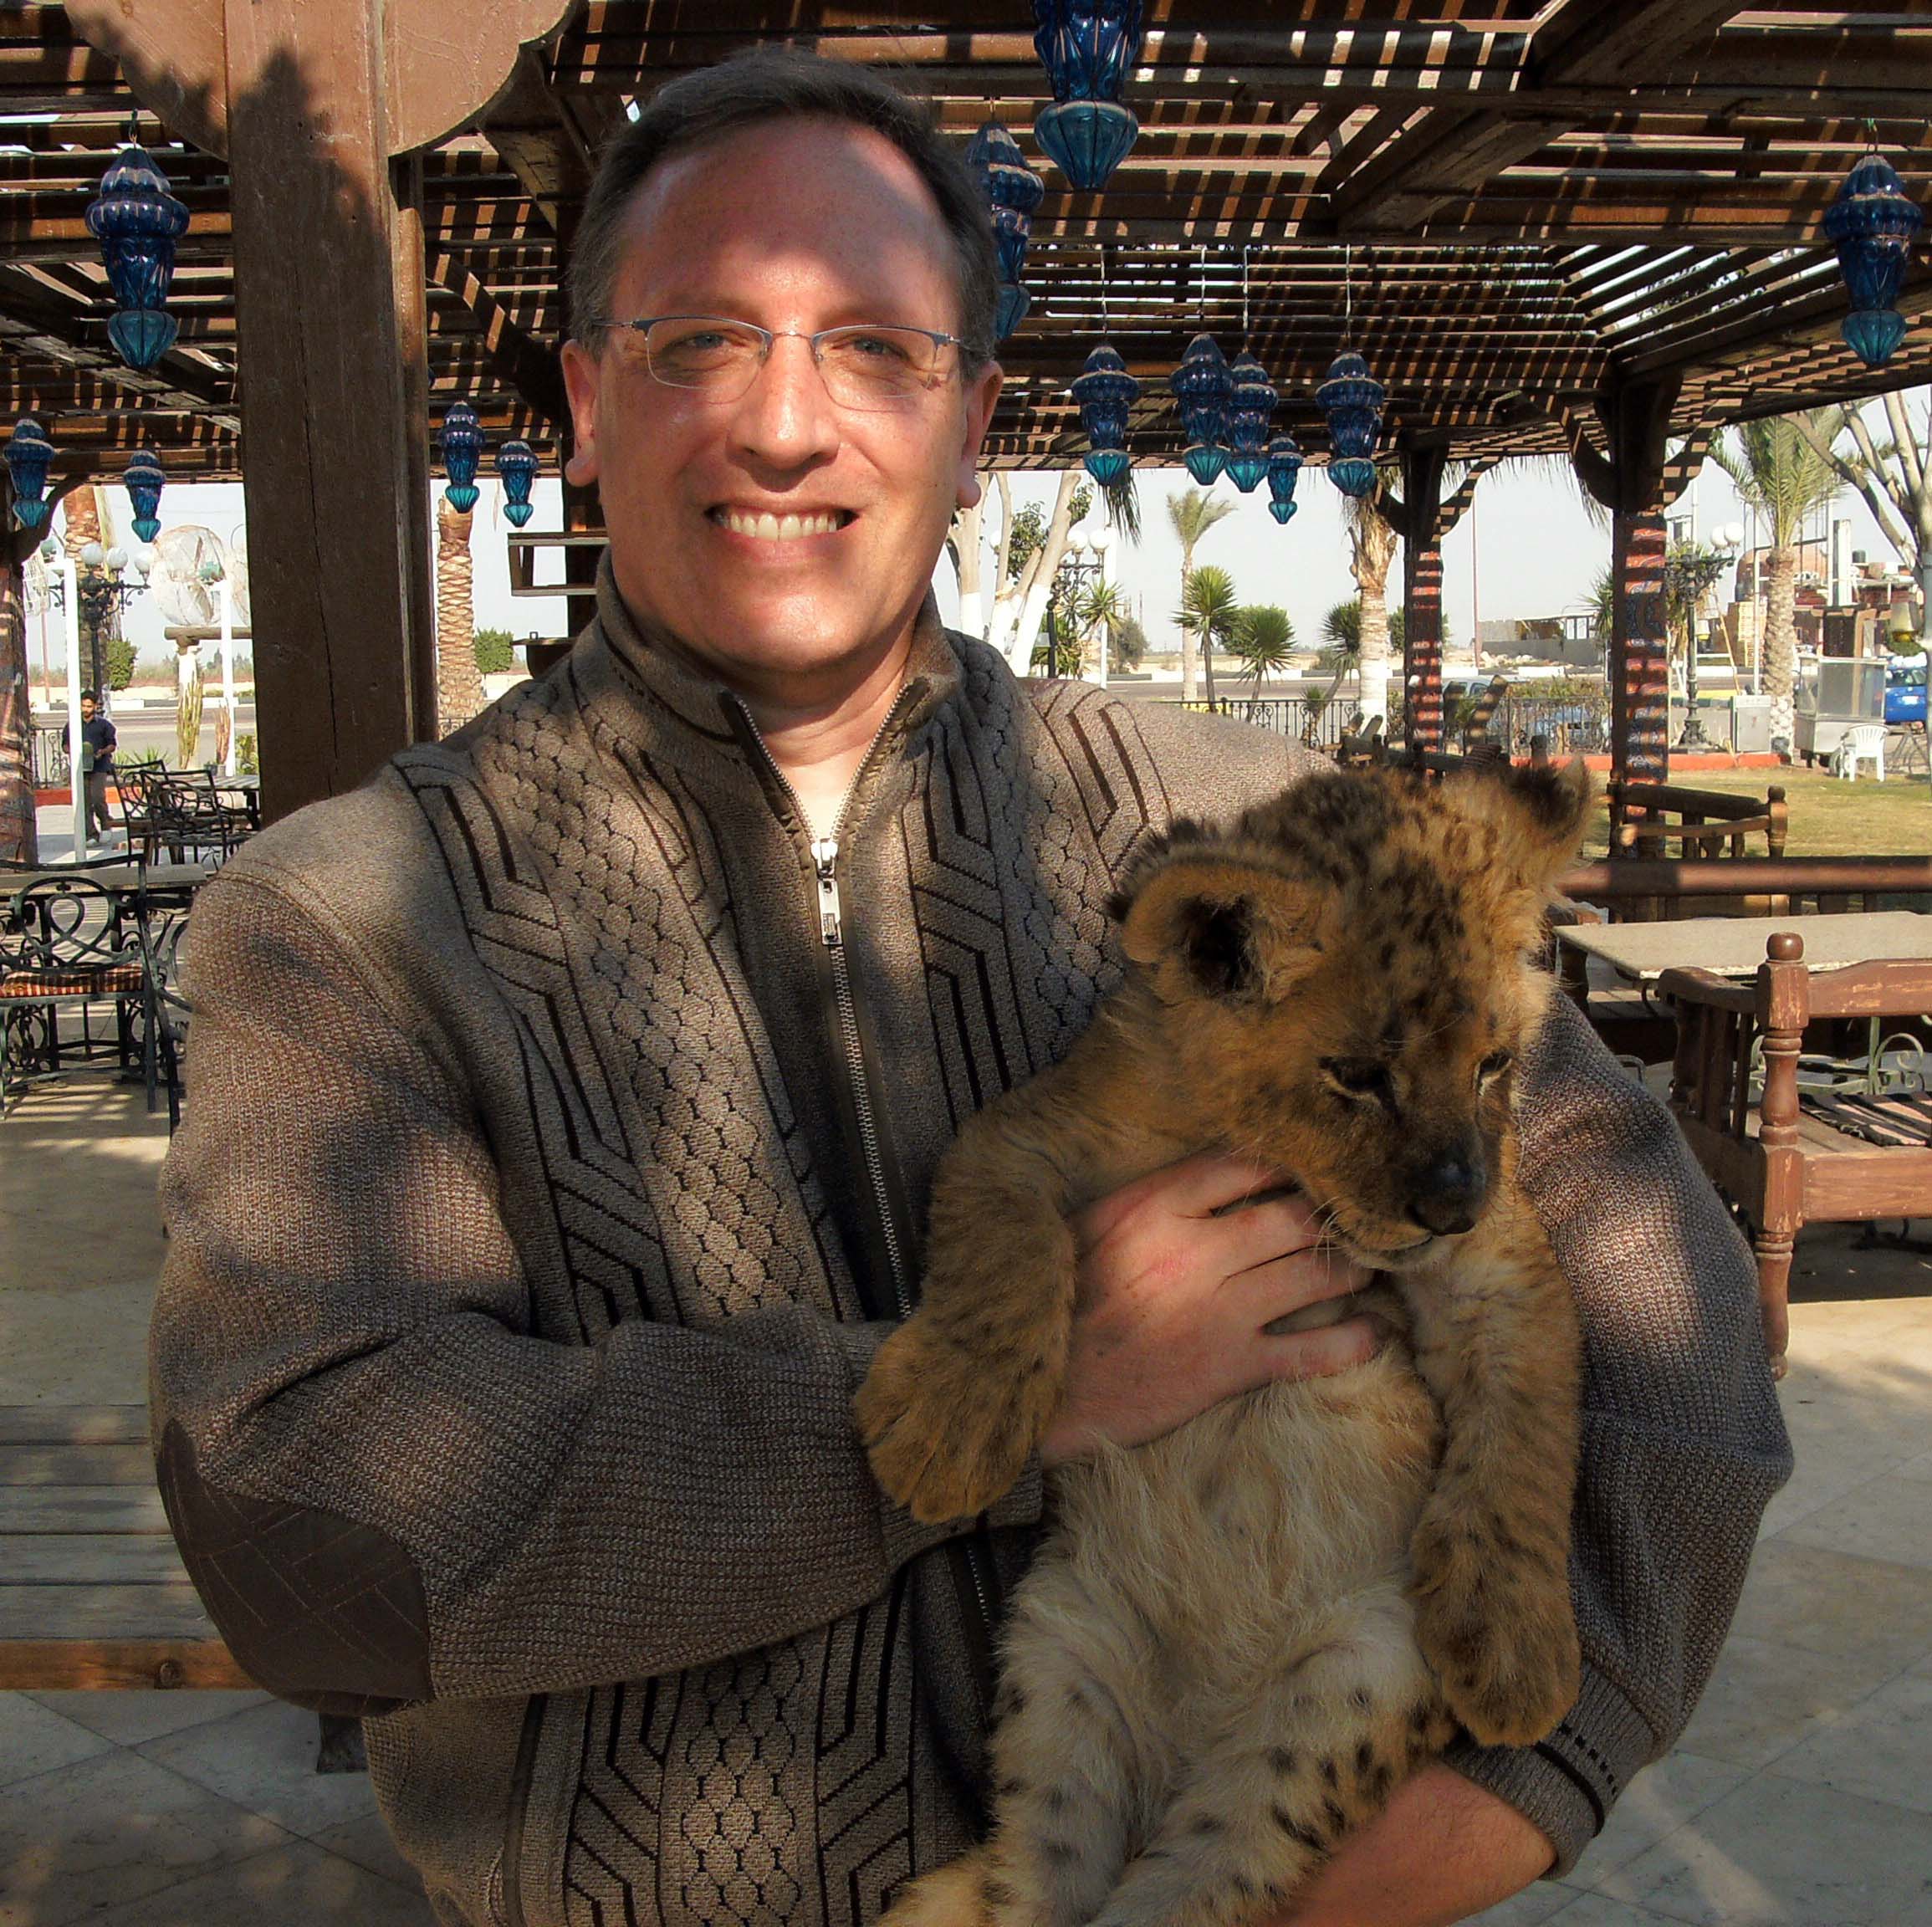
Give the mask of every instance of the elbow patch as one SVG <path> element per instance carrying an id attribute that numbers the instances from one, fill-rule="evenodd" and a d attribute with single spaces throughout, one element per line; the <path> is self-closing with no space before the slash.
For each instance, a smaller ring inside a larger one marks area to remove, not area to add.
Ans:
<path id="1" fill-rule="evenodd" d="M 316 1710 L 351 1715 L 379 1713 L 431 1697 L 428 1618 L 423 1587 L 413 1561 L 400 1542 L 382 1531 L 328 1510 L 253 1498 L 209 1485 L 201 1476 L 192 1444 L 179 1421 L 168 1423 L 156 1454 L 157 1479 L 164 1507 L 189 1577 L 238 1664 L 265 1689 Z"/>

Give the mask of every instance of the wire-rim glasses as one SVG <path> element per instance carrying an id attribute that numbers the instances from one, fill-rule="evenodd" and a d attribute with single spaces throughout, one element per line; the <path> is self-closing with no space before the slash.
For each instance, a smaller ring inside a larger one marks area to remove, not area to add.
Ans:
<path id="1" fill-rule="evenodd" d="M 894 325 L 852 324 L 805 334 L 797 330 L 770 330 L 742 320 L 713 316 L 667 316 L 614 324 L 620 345 L 641 349 L 648 372 L 662 386 L 698 392 L 719 403 L 736 401 L 749 391 L 781 336 L 806 340 L 828 395 L 836 405 L 854 411 L 887 411 L 912 406 L 948 378 L 957 364 L 961 339 L 942 332 Z"/>

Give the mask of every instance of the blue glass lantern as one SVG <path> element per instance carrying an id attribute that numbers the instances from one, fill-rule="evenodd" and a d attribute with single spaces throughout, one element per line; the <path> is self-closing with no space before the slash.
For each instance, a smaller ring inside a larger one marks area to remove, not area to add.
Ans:
<path id="1" fill-rule="evenodd" d="M 485 440 L 474 410 L 468 404 L 459 401 L 451 404 L 444 414 L 439 437 L 441 450 L 450 484 L 445 490 L 445 500 L 460 514 L 473 510 L 479 495 L 474 480 Z"/>
<path id="2" fill-rule="evenodd" d="M 123 483 L 128 492 L 133 509 L 133 529 L 142 543 L 153 543 L 159 533 L 158 502 L 166 478 L 159 457 L 150 451 L 140 450 L 130 459 L 123 476 Z"/>
<path id="3" fill-rule="evenodd" d="M 1869 367 L 1886 365 L 1904 335 L 1907 324 L 1894 309 L 1914 237 L 1923 223 L 1923 213 L 1905 193 L 1898 173 L 1884 158 L 1875 152 L 1866 155 L 1848 175 L 1824 217 L 1825 232 L 1834 244 L 1854 309 L 1840 325 L 1843 339 Z"/>
<path id="4" fill-rule="evenodd" d="M 1229 367 L 1232 386 L 1227 411 L 1225 473 L 1241 493 L 1252 493 L 1268 473 L 1266 447 L 1278 396 L 1260 363 L 1245 350 Z"/>
<path id="5" fill-rule="evenodd" d="M 1379 436 L 1386 388 L 1373 378 L 1361 355 L 1347 350 L 1334 358 L 1316 398 L 1327 421 L 1331 441 L 1330 478 L 1336 486 L 1351 497 L 1364 498 L 1373 489 L 1376 477 L 1373 457 Z"/>
<path id="6" fill-rule="evenodd" d="M 995 118 L 989 118 L 970 142 L 965 156 L 990 215 L 999 263 L 999 294 L 996 321 L 996 339 L 1005 340 L 1023 319 L 1030 303 L 1021 282 L 1033 216 L 1044 195 L 1045 187 L 1007 129 Z"/>
<path id="7" fill-rule="evenodd" d="M 1121 355 L 1112 347 L 1103 344 L 1091 350 L 1082 374 L 1071 386 L 1091 446 L 1083 462 L 1087 473 L 1104 488 L 1114 487 L 1127 475 L 1132 465 L 1125 447 L 1130 408 L 1141 392 L 1140 383 L 1129 373 Z"/>
<path id="8" fill-rule="evenodd" d="M 1202 486 L 1209 486 L 1223 470 L 1226 452 L 1227 411 L 1234 385 L 1234 377 L 1219 347 L 1207 334 L 1201 333 L 1193 339 L 1169 381 L 1190 442 L 1183 457 L 1191 476 Z"/>
<path id="9" fill-rule="evenodd" d="M 123 362 L 139 370 L 151 367 L 176 340 L 177 325 L 164 309 L 174 267 L 176 246 L 190 222 L 187 207 L 170 193 L 166 177 L 143 147 L 130 144 L 115 157 L 84 215 L 89 229 L 100 243 L 103 263 L 118 306 L 108 325 L 110 338 Z"/>
<path id="10" fill-rule="evenodd" d="M 1297 505 L 1293 498 L 1305 457 L 1291 435 L 1285 433 L 1275 437 L 1267 447 L 1266 477 L 1270 495 L 1270 511 L 1279 524 L 1285 525 L 1296 512 Z"/>
<path id="11" fill-rule="evenodd" d="M 15 518 L 21 526 L 31 529 L 43 526 L 49 511 L 45 491 L 55 450 L 36 419 L 23 417 L 18 422 L 3 451 L 11 480 Z"/>
<path id="12" fill-rule="evenodd" d="M 1143 0 L 1034 0 L 1036 48 L 1053 89 L 1055 105 L 1035 115 L 1035 136 L 1076 189 L 1091 192 L 1101 187 L 1132 146 L 1138 133 L 1138 120 L 1120 102 L 1127 76 L 1139 59 L 1143 35 Z"/>
<path id="13" fill-rule="evenodd" d="M 529 498 L 539 464 L 530 444 L 520 438 L 512 438 L 502 446 L 496 457 L 496 466 L 504 488 L 506 498 L 504 514 L 514 527 L 521 529 L 529 522 L 534 512 Z"/>

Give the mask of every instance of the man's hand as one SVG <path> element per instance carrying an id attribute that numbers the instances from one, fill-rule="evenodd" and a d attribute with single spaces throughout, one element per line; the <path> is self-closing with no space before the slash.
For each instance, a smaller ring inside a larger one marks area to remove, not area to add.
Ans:
<path id="1" fill-rule="evenodd" d="M 1377 1349 L 1377 1333 L 1366 1318 L 1352 1317 L 1314 1330 L 1271 1335 L 1270 1322 L 1361 1287 L 1369 1274 L 1319 1241 L 1319 1229 L 1301 1198 L 1282 1192 L 1285 1175 L 1242 1159 L 1204 1153 L 1156 1172 L 1094 1203 L 1071 1222 L 1080 1255 L 1077 1301 L 1063 1398 L 1041 1451 L 1048 1467 L 1085 1454 L 1102 1441 L 1128 1447 L 1163 1435 L 1216 1403 L 1273 1381 L 1330 1374 L 1367 1360 Z"/>
<path id="2" fill-rule="evenodd" d="M 1446 1927 L 1499 1904 L 1546 1873 L 1555 1857 L 1551 1842 L 1533 1822 L 1494 1794 L 1437 1762 L 1399 1786 L 1382 1812 L 1344 1838 L 1295 1905 L 1271 1921 L 1269 1927 Z"/>

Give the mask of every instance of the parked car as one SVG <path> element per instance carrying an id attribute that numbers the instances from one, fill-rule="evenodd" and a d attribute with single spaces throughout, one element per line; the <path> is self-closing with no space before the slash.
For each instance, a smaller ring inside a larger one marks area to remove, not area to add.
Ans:
<path id="1" fill-rule="evenodd" d="M 1888 724 L 1926 723 L 1928 716 L 1928 657 L 1923 652 L 1914 656 L 1894 656 L 1888 664 L 1883 718 Z"/>

